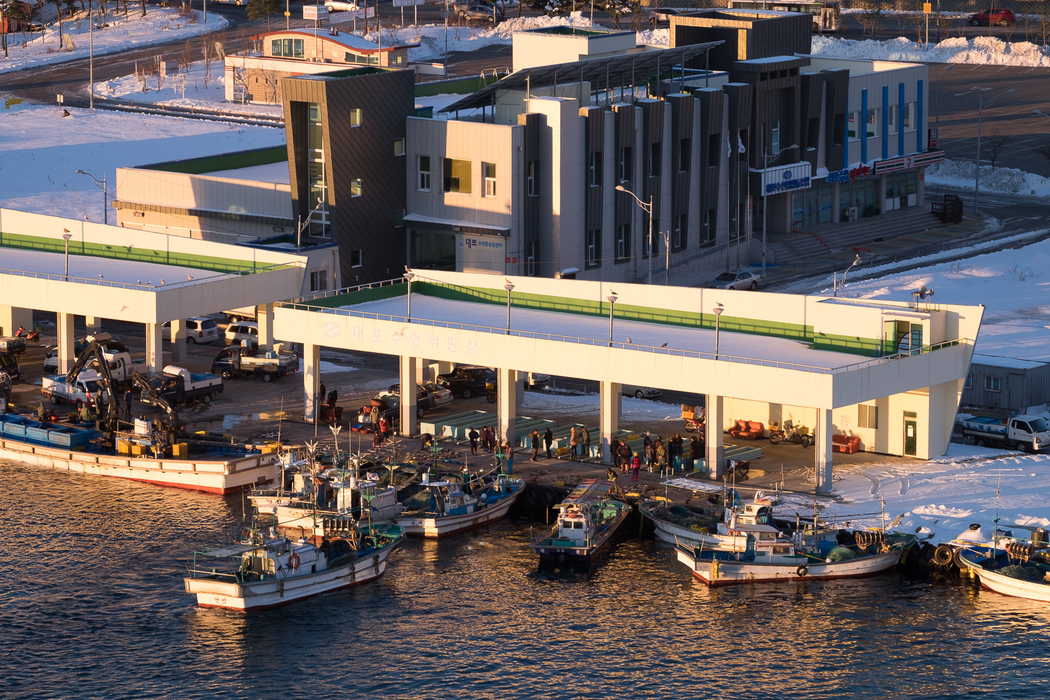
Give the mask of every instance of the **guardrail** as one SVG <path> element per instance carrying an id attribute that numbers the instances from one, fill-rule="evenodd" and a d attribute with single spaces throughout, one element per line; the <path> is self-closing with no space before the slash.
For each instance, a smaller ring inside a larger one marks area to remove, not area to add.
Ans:
<path id="1" fill-rule="evenodd" d="M 54 281 L 61 281 L 98 286 L 149 291 L 167 290 L 192 286 L 214 282 L 223 279 L 227 279 L 277 270 L 290 267 L 305 267 L 303 262 L 291 262 L 277 264 L 234 272 L 225 273 L 169 283 L 161 279 L 162 284 L 144 283 L 140 282 L 131 283 L 106 280 L 100 276 L 99 278 L 85 278 L 62 274 L 46 273 L 0 268 L 0 274 Z M 208 273 L 206 269 L 201 273 Z"/>
<path id="2" fill-rule="evenodd" d="M 947 347 L 973 343 L 968 339 L 956 339 L 922 347 L 915 351 L 884 356 L 861 361 L 837 367 L 823 367 L 775 360 L 728 355 L 653 346 L 539 332 L 526 331 L 477 325 L 360 311 L 341 308 L 321 307 L 303 303 L 284 302 L 278 305 L 284 308 L 327 314 L 363 318 L 427 327 L 442 328 L 575 344 L 613 348 L 673 356 L 712 360 L 822 374 L 839 374 L 904 358 L 927 353 Z"/>

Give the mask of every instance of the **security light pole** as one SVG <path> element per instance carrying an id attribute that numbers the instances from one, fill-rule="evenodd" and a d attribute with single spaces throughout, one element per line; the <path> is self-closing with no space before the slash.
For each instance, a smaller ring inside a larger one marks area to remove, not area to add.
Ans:
<path id="1" fill-rule="evenodd" d="M 715 360 L 717 361 L 719 354 L 719 338 L 720 326 L 719 319 L 724 310 L 723 304 L 719 303 L 713 309 L 716 318 L 715 323 Z"/>
<path id="2" fill-rule="evenodd" d="M 107 176 L 105 173 L 101 183 L 91 174 L 79 169 L 74 172 L 78 174 L 86 175 L 92 179 L 95 185 L 99 187 L 103 191 L 104 199 L 104 224 L 108 226 L 108 193 Z"/>
<path id="3" fill-rule="evenodd" d="M 609 347 L 612 347 L 613 339 L 613 329 L 614 309 L 614 305 L 618 297 L 614 291 L 610 291 L 610 293 L 606 298 L 609 303 Z"/>
<path id="4" fill-rule="evenodd" d="M 510 330 L 511 299 L 511 293 L 514 288 L 514 284 L 507 279 L 504 288 L 507 292 L 507 306 L 506 332 L 509 336 Z"/>
<path id="5" fill-rule="evenodd" d="M 72 236 L 73 235 L 69 233 L 68 229 L 64 229 L 63 238 L 65 242 L 65 266 L 64 271 L 65 281 L 69 282 L 68 281 L 68 267 L 69 245 L 69 241 Z"/>
<path id="6" fill-rule="evenodd" d="M 621 185 L 617 185 L 614 190 L 626 193 L 632 196 L 640 208 L 647 213 L 649 222 L 648 231 L 648 242 L 647 244 L 648 258 L 647 284 L 652 285 L 653 235 L 653 195 L 650 196 L 648 205 L 644 202 L 634 193 Z M 669 271 L 669 250 L 667 256 L 667 268 Z"/>
<path id="7" fill-rule="evenodd" d="M 411 321 L 411 284 L 416 274 L 410 271 L 406 271 L 403 276 L 407 284 L 407 318 Z"/>

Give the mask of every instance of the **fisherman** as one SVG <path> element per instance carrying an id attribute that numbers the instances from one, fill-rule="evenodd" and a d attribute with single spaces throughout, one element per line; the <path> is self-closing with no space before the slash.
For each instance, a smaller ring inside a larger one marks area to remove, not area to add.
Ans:
<path id="1" fill-rule="evenodd" d="M 547 460 L 552 459 L 552 453 L 553 435 L 551 430 L 548 425 L 543 436 L 543 441 L 545 445 L 546 455 Z"/>
<path id="2" fill-rule="evenodd" d="M 638 481 L 641 464 L 641 460 L 638 453 L 634 451 L 633 456 L 631 463 L 632 472 L 632 476 L 631 481 L 636 482 Z"/>

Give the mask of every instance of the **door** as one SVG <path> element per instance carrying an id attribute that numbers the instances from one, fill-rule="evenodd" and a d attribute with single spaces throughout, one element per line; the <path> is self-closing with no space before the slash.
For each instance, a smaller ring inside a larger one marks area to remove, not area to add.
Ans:
<path id="1" fill-rule="evenodd" d="M 1006 378 L 1006 383 L 1005 390 L 1007 401 L 1005 407 L 1013 410 L 1022 411 L 1028 407 L 1024 394 L 1024 375 L 1020 372 L 1008 371 Z"/>
<path id="2" fill-rule="evenodd" d="M 905 412 L 904 417 L 904 454 L 907 456 L 917 456 L 917 425 L 916 414 L 909 412 Z"/>

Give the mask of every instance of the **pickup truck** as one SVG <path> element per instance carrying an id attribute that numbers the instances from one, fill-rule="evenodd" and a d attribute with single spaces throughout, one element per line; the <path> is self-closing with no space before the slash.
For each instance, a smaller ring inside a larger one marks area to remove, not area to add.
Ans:
<path id="1" fill-rule="evenodd" d="M 26 349 L 25 343 L 23 339 L 19 337 L 4 337 L 0 339 L 0 354 L 15 355 L 23 354 Z"/>
<path id="2" fill-rule="evenodd" d="M 172 405 L 178 404 L 191 405 L 196 402 L 208 404 L 216 394 L 223 393 L 223 379 L 219 375 L 206 373 L 192 373 L 188 370 L 174 365 L 165 366 L 162 373 L 150 379 L 150 383 L 157 392 L 159 396 Z"/>
<path id="3" fill-rule="evenodd" d="M 118 341 L 98 341 L 106 344 L 103 354 L 108 363 L 111 377 L 114 382 L 120 386 L 130 385 L 134 370 L 144 375 L 146 371 L 146 364 L 144 360 L 134 360 L 123 344 Z M 45 375 L 57 373 L 58 369 L 58 347 L 49 348 L 43 362 L 43 370 Z M 93 362 L 89 362 L 86 366 L 91 367 Z M 82 347 L 80 352 L 84 352 Z"/>
<path id="4" fill-rule="evenodd" d="M 210 370 L 226 379 L 240 376 L 261 375 L 264 381 L 269 382 L 292 373 L 298 370 L 298 359 L 297 355 L 267 351 L 257 355 L 252 349 L 239 346 L 230 346 L 220 351 L 213 363 Z"/>
<path id="5" fill-rule="evenodd" d="M 1029 415 L 1019 415 L 1004 419 L 989 417 L 973 417 L 956 420 L 963 435 L 979 446 L 1001 447 L 1007 449 L 1015 449 L 1022 452 L 1039 452 L 1050 446 L 1050 427 L 1042 417 Z"/>
<path id="6" fill-rule="evenodd" d="M 43 377 L 41 393 L 49 399 L 52 404 L 57 405 L 65 402 L 72 403 L 79 409 L 81 405 L 88 402 L 88 394 L 94 402 L 100 395 L 104 401 L 108 399 L 108 393 L 104 391 L 98 374 L 93 371 L 85 371 L 80 374 L 72 386 L 68 385 L 65 376 Z"/>

